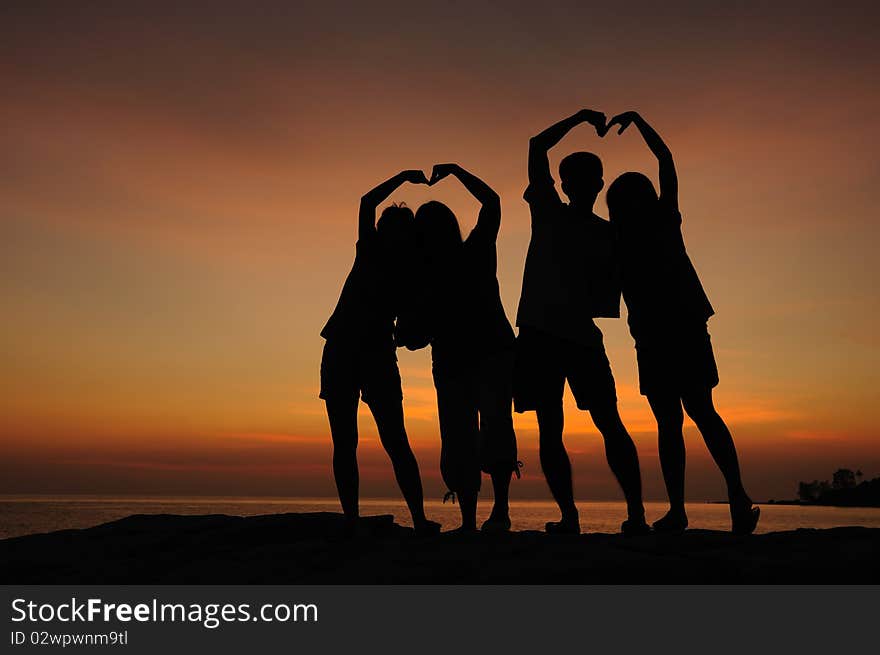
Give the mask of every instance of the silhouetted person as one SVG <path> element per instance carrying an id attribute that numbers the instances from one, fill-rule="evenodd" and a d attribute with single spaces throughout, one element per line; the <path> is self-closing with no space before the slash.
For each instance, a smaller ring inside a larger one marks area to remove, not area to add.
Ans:
<path id="1" fill-rule="evenodd" d="M 606 194 L 610 218 L 618 233 L 621 250 L 623 294 L 629 313 L 628 323 L 635 342 L 641 393 L 646 396 L 658 423 L 659 455 L 670 502 L 670 512 L 653 524 L 657 531 L 683 531 L 688 525 L 684 502 L 685 448 L 682 431 L 683 417 L 682 407 L 695 422 L 727 483 L 733 531 L 747 534 L 754 530 L 760 513 L 743 488 L 735 447 L 730 432 L 713 406 L 712 390 L 718 383 L 718 374 L 706 321 L 715 314 L 686 251 L 681 231 L 677 176 L 671 152 L 656 132 L 636 112 L 627 112 L 614 117 L 607 127 L 618 124 L 620 134 L 631 124 L 636 126 L 659 162 L 660 195 L 646 176 L 634 172 L 624 173 L 613 182 Z"/>
<path id="2" fill-rule="evenodd" d="M 503 310 L 496 273 L 497 265 L 496 241 L 501 221 L 500 198 L 488 185 L 456 164 L 438 164 L 432 170 L 431 185 L 452 174 L 482 204 L 476 225 L 464 241 L 455 214 L 444 204 L 434 201 L 422 205 L 416 212 L 415 221 L 423 242 L 426 290 L 423 317 L 432 348 L 433 376 L 437 395 L 441 440 L 441 472 L 448 489 L 457 495 L 462 517 L 461 531 L 475 530 L 477 502 L 482 470 L 492 476 L 495 506 L 482 528 L 485 532 L 510 530 L 508 495 L 511 475 L 518 472 L 516 441 L 512 419 L 512 390 L 514 332 Z"/>
<path id="3" fill-rule="evenodd" d="M 409 444 L 404 424 L 401 381 L 397 364 L 394 325 L 405 283 L 409 276 L 409 252 L 413 245 L 413 212 L 408 208 L 396 205 L 386 208 L 376 224 L 376 207 L 403 183 L 428 184 L 422 171 L 403 171 L 370 191 L 361 199 L 355 263 L 346 280 L 334 312 L 320 334 L 326 339 L 321 364 L 321 398 L 325 400 L 333 442 L 333 471 L 344 514 L 353 528 L 359 515 L 358 500 L 359 475 L 356 455 L 358 440 L 357 415 L 360 397 L 368 405 L 375 420 L 381 442 L 392 462 L 396 478 L 411 513 L 415 530 L 429 533 L 439 531 L 439 524 L 426 520 L 423 505 L 423 494 L 418 465 Z"/>
<path id="4" fill-rule="evenodd" d="M 517 366 L 514 395 L 516 412 L 537 411 L 541 465 L 551 491 L 562 513 L 561 521 L 547 523 L 547 532 L 579 533 L 579 518 L 573 495 L 571 465 L 563 443 L 563 393 L 567 379 L 579 409 L 588 410 L 604 441 L 607 460 L 625 495 L 629 515 L 621 528 L 626 535 L 649 531 L 644 518 L 638 455 L 618 413 L 615 383 L 604 347 L 603 336 L 593 319 L 597 317 L 619 317 L 620 289 L 612 226 L 593 212 L 594 202 L 604 184 L 601 160 L 593 153 L 577 152 L 564 157 L 559 168 L 562 190 L 569 199 L 568 205 L 559 198 L 550 169 L 548 153 L 575 125 L 590 123 L 601 137 L 605 131 L 605 115 L 584 109 L 541 132 L 530 140 L 528 165 L 529 185 L 524 196 L 531 210 L 531 234 L 518 313 Z"/>

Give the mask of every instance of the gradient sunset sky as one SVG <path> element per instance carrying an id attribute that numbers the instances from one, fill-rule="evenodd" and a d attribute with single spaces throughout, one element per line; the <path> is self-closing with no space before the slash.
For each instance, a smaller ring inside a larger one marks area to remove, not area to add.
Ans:
<path id="1" fill-rule="evenodd" d="M 318 390 L 321 331 L 353 260 L 359 195 L 399 170 L 455 160 L 484 178 L 503 198 L 498 277 L 509 317 L 515 315 L 529 233 L 525 188 L 528 137 L 584 106 L 612 114 L 636 108 L 660 131 L 677 157 L 687 247 L 718 314 L 709 322 L 722 379 L 715 397 L 737 440 L 747 487 L 756 499 L 794 497 L 798 479 L 828 478 L 838 466 L 880 476 L 877 325 L 880 318 L 877 198 L 880 188 L 879 12 L 869 3 L 679 3 L 481 2 L 336 3 L 316 2 L 111 3 L 5 2 L 0 9 L 2 97 L 0 104 L 0 444 L 0 494 L 72 493 L 333 496 L 328 428 Z M 648 499 L 664 499 L 652 416 L 638 392 L 634 350 L 624 320 L 600 320 L 619 389 L 621 413 L 637 442 Z M 429 497 L 440 496 L 438 431 L 428 352 L 400 353 L 409 428 Z M 619 499 L 595 429 L 568 397 L 567 436 L 579 499 Z M 553 151 L 553 162 L 574 149 L 592 149 L 606 161 L 606 183 L 627 169 L 656 176 L 654 162 L 634 130 L 600 140 L 583 126 Z M 366 409 L 361 411 L 362 495 L 398 496 Z M 694 427 L 688 423 L 688 498 L 723 498 L 723 483 Z M 526 476 L 511 491 L 516 498 L 550 499 L 538 464 L 536 420 L 531 414 L 515 418 Z M 415 206 L 431 197 L 447 201 L 469 229 L 477 208 L 450 179 L 431 189 L 404 187 L 391 198 Z"/>

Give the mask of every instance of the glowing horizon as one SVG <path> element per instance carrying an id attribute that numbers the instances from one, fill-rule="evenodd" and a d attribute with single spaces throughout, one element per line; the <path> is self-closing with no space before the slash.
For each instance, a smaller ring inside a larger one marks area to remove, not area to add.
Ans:
<path id="1" fill-rule="evenodd" d="M 353 260 L 358 197 L 397 170 L 456 160 L 481 175 L 503 198 L 498 277 L 509 318 L 514 318 L 530 229 L 524 190 L 527 140 L 543 127 L 585 105 L 610 113 L 639 108 L 671 146 L 679 169 L 685 240 L 717 314 L 709 323 L 721 375 L 716 402 L 734 431 L 748 488 L 757 499 L 794 497 L 798 480 L 829 477 L 841 465 L 880 476 L 877 387 L 878 262 L 873 191 L 878 187 L 876 53 L 872 37 L 877 12 L 834 14 L 834 31 L 819 10 L 754 9 L 710 15 L 691 2 L 677 19 L 660 10 L 635 7 L 641 18 L 564 3 L 539 10 L 521 4 L 473 9 L 466 24 L 454 8 L 404 5 L 406 12 L 359 7 L 336 13 L 327 2 L 294 8 L 281 4 L 263 12 L 221 5 L 207 17 L 199 10 L 53 8 L 53 21 L 31 8 L 8 9 L 10 33 L 0 65 L 8 89 L 2 108 L 2 332 L 0 493 L 218 490 L 221 495 L 332 495 L 327 427 L 317 390 L 322 328 Z M 639 447 L 647 498 L 663 499 L 651 412 L 637 390 L 634 351 L 624 321 L 601 320 L 624 417 Z M 428 352 L 400 354 L 409 429 L 429 495 L 439 495 L 436 418 Z M 567 444 L 574 458 L 578 498 L 619 498 L 595 431 L 567 396 Z M 633 133 L 601 140 L 582 127 L 553 151 L 553 162 L 575 148 L 595 150 L 606 162 L 606 185 L 625 169 L 657 176 L 650 155 Z M 398 495 L 367 411 L 361 416 L 363 494 Z M 722 498 L 723 486 L 696 431 L 688 427 L 688 497 Z M 527 477 L 512 490 L 518 498 L 548 498 L 537 459 L 534 415 L 515 417 Z M 433 196 L 449 202 L 467 230 L 476 207 L 451 181 L 428 189 L 404 187 L 391 198 L 414 206 Z"/>

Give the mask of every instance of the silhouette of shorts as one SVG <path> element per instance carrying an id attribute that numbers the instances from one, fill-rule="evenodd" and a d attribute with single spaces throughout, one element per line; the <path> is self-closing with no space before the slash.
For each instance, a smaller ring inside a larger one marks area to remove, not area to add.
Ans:
<path id="1" fill-rule="evenodd" d="M 319 397 L 325 400 L 344 400 L 349 399 L 355 401 L 361 397 L 366 404 L 378 401 L 401 401 L 403 397 L 402 388 L 395 350 L 391 348 L 360 348 L 355 345 L 342 344 L 327 341 L 324 346 L 320 369 L 321 385 Z"/>
<path id="2" fill-rule="evenodd" d="M 534 328 L 521 327 L 516 342 L 516 362 L 514 376 L 514 408 L 517 413 L 536 410 L 539 405 L 561 402 L 566 379 L 579 409 L 588 410 L 598 405 L 617 402 L 616 388 L 609 361 L 606 355 L 601 331 L 595 326 L 595 332 L 591 332 L 589 338 L 592 343 L 581 343 L 558 337 Z"/>
<path id="3" fill-rule="evenodd" d="M 718 371 L 709 333 L 705 322 L 691 325 L 670 325 L 631 328 L 635 343 L 639 375 L 640 394 L 647 396 L 673 393 L 679 395 L 691 390 L 713 388 L 719 384 Z"/>

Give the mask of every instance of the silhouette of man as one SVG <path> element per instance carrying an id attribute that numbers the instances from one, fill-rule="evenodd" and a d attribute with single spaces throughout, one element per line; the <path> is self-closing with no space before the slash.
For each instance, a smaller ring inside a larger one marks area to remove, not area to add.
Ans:
<path id="1" fill-rule="evenodd" d="M 731 434 L 713 405 L 712 390 L 718 383 L 718 372 L 706 323 L 714 312 L 686 251 L 681 231 L 677 175 L 671 152 L 656 131 L 637 112 L 627 112 L 614 117 L 608 126 L 619 125 L 621 135 L 630 124 L 636 126 L 659 163 L 660 196 L 649 179 L 640 173 L 624 173 L 612 183 L 606 196 L 611 222 L 618 232 L 622 265 L 623 296 L 628 308 L 628 323 L 635 342 L 641 394 L 646 395 L 658 424 L 659 455 L 670 502 L 670 512 L 653 524 L 657 531 L 683 531 L 688 525 L 684 502 L 685 448 L 682 431 L 683 409 L 694 421 L 727 483 L 733 532 L 750 533 L 755 529 L 759 516 L 743 486 L 735 447 Z"/>
<path id="2" fill-rule="evenodd" d="M 621 527 L 625 534 L 639 534 L 648 530 L 644 517 L 637 450 L 619 416 L 614 378 L 604 349 L 603 336 L 593 319 L 597 317 L 619 317 L 620 289 L 612 226 L 593 212 L 595 201 L 604 184 L 602 163 L 594 153 L 576 152 L 564 158 L 559 168 L 562 190 L 570 201 L 566 204 L 559 198 L 550 169 L 548 153 L 571 129 L 582 123 L 590 123 L 601 137 L 605 132 L 605 115 L 586 108 L 550 127 L 530 140 L 528 164 L 529 185 L 524 195 L 531 211 L 531 234 L 518 313 L 517 363 L 514 390 L 515 409 L 519 412 L 536 410 L 539 429 L 540 460 L 549 488 L 560 509 L 561 521 L 546 523 L 548 533 L 579 533 L 579 517 L 573 495 L 571 466 L 563 441 L 564 413 L 562 404 L 566 379 L 579 409 L 587 410 L 603 438 L 607 460 L 626 497 L 628 517 Z"/>
<path id="3" fill-rule="evenodd" d="M 359 478 L 356 454 L 358 441 L 357 414 L 360 397 L 368 405 L 376 422 L 381 443 L 390 457 L 397 481 L 411 513 L 415 531 L 426 533 L 439 532 L 439 524 L 426 520 L 423 504 L 423 493 L 418 464 L 410 447 L 404 425 L 401 381 L 397 364 L 394 325 L 406 281 L 409 277 L 408 252 L 412 246 L 414 213 L 407 207 L 393 205 L 385 209 L 376 224 L 376 207 L 404 182 L 423 184 L 429 183 L 422 171 L 406 170 L 375 187 L 361 199 L 355 262 L 345 282 L 335 309 L 320 335 L 326 340 L 321 361 L 321 398 L 325 401 L 333 443 L 333 470 L 342 508 L 350 528 L 354 528 L 359 515 Z"/>

